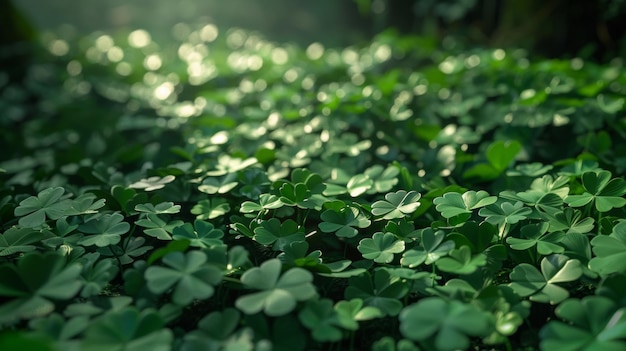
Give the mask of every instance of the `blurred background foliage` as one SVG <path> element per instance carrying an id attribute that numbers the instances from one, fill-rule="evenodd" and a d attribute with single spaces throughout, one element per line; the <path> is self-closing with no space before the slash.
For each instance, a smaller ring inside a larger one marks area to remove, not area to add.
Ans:
<path id="1" fill-rule="evenodd" d="M 327 0 L 305 1 L 281 0 L 178 0 L 111 0 L 107 1 L 89 0 L 58 0 L 52 1 L 30 0 L 2 0 L 0 4 L 0 18 L 3 24 L 1 43 L 5 44 L 33 37 L 28 24 L 39 30 L 61 30 L 85 34 L 96 31 L 113 32 L 143 28 L 160 40 L 169 36 L 176 23 L 212 22 L 220 28 L 236 27 L 259 31 L 270 40 L 307 45 L 312 42 L 319 42 L 327 46 L 344 46 L 364 42 L 383 30 L 393 28 L 401 33 L 412 33 L 436 37 L 442 39 L 452 36 L 457 38 L 456 42 L 485 47 L 524 48 L 535 54 L 548 57 L 578 57 L 600 61 L 608 61 L 615 56 L 626 56 L 626 0 Z"/>

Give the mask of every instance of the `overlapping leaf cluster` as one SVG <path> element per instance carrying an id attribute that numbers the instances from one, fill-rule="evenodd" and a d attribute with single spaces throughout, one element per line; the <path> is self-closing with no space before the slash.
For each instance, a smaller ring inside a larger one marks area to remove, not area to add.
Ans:
<path id="1" fill-rule="evenodd" d="M 119 38 L 101 34 L 76 42 L 53 36 L 47 44 L 70 43 L 67 54 L 34 66 L 28 84 L 2 87 L 0 101 L 14 112 L 0 116 L 3 126 L 22 125 L 20 138 L 3 131 L 11 145 L 0 162 L 0 327 L 13 331 L 0 338 L 2 350 L 32 339 L 41 349 L 270 350 L 346 349 L 355 350 L 561 349 L 618 350 L 626 347 L 623 316 L 626 268 L 626 183 L 621 176 L 626 166 L 624 107 L 626 76 L 619 60 L 603 66 L 579 60 L 531 60 L 523 52 L 498 50 L 443 51 L 424 38 L 401 38 L 385 34 L 367 46 L 332 49 L 314 43 L 305 49 L 267 42 L 255 34 L 235 29 L 222 33 L 210 24 L 185 28 L 172 51 L 162 48 L 141 30 Z M 124 55 L 108 54 L 113 47 Z"/>

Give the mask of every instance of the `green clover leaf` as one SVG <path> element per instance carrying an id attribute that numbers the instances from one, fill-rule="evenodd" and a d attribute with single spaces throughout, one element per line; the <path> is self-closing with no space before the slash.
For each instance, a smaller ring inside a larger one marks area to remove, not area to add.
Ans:
<path id="1" fill-rule="evenodd" d="M 189 240 L 191 246 L 195 247 L 206 248 L 223 244 L 222 238 L 224 234 L 222 230 L 215 228 L 212 223 L 200 220 L 195 220 L 193 226 L 189 223 L 186 223 L 173 229 L 173 233 L 172 238 L 175 240 Z"/>
<path id="2" fill-rule="evenodd" d="M 164 202 L 154 205 L 151 203 L 140 204 L 136 205 L 134 209 L 139 212 L 149 214 L 175 214 L 180 212 L 181 207 L 180 205 L 176 205 L 172 202 Z"/>
<path id="3" fill-rule="evenodd" d="M 135 224 L 142 227 L 147 228 L 143 230 L 145 234 L 160 240 L 172 240 L 171 234 L 173 233 L 174 229 L 184 224 L 184 222 L 180 220 L 176 220 L 168 222 L 160 217 L 159 215 L 152 213 L 148 213 L 145 217 L 136 221 Z"/>
<path id="4" fill-rule="evenodd" d="M 130 224 L 126 222 L 123 222 L 124 216 L 118 213 L 111 214 L 107 214 L 91 219 L 79 226 L 78 230 L 83 233 L 88 235 L 81 239 L 78 243 L 85 246 L 93 246 L 104 247 L 114 245 L 120 242 L 122 233 L 123 235 L 130 230 Z"/>
<path id="5" fill-rule="evenodd" d="M 191 209 L 191 213 L 196 215 L 196 218 L 200 220 L 213 219 L 217 218 L 224 215 L 230 211 L 230 206 L 226 199 L 222 198 L 214 198 L 212 199 L 206 199 L 199 202 Z"/>
<path id="6" fill-rule="evenodd" d="M 455 243 L 450 240 L 444 241 L 446 234 L 441 230 L 434 232 L 430 227 L 422 231 L 422 236 L 419 247 L 415 247 L 409 250 L 405 251 L 400 262 L 404 266 L 411 268 L 421 265 L 422 263 L 431 264 L 436 261 L 441 257 L 447 255 L 455 247 Z"/>
<path id="7" fill-rule="evenodd" d="M 419 199 L 421 198 L 421 194 L 415 191 L 410 191 L 400 190 L 393 193 L 387 193 L 385 196 L 385 200 L 381 200 L 377 201 L 372 204 L 372 214 L 375 216 L 382 216 L 382 219 L 390 220 L 391 219 L 402 218 L 406 215 L 413 213 L 420 205 Z"/>
<path id="8" fill-rule="evenodd" d="M 65 215 L 66 210 L 71 209 L 71 200 L 62 198 L 66 190 L 60 186 L 55 188 L 48 188 L 38 193 L 38 196 L 31 196 L 21 201 L 14 211 L 15 217 L 21 217 L 18 222 L 21 227 L 36 228 L 40 227 L 45 223 L 46 218 L 55 220 Z"/>
<path id="9" fill-rule="evenodd" d="M 205 299 L 211 297 L 214 292 L 214 286 L 221 282 L 222 276 L 222 271 L 213 265 L 207 263 L 207 258 L 206 254 L 200 251 L 190 251 L 185 254 L 181 252 L 173 252 L 169 253 L 162 258 L 162 262 L 169 267 L 151 266 L 147 268 L 144 274 L 148 288 L 152 293 L 161 294 L 173 288 L 172 297 L 172 301 L 176 304 L 182 306 L 188 305 L 195 299 Z"/>
<path id="10" fill-rule="evenodd" d="M 521 238 L 509 237 L 505 240 L 513 250 L 526 250 L 535 247 L 537 252 L 541 255 L 548 255 L 554 253 L 563 253 L 564 247 L 558 244 L 565 238 L 565 233 L 561 232 L 555 232 L 547 233 L 549 225 L 546 221 L 541 223 L 531 224 L 522 227 L 521 232 Z"/>
<path id="11" fill-rule="evenodd" d="M 494 196 L 490 196 L 486 191 L 481 190 L 479 191 L 468 191 L 462 194 L 451 192 L 447 193 L 440 197 L 435 198 L 432 203 L 436 205 L 436 210 L 441 213 L 442 216 L 446 218 L 452 218 L 464 214 L 471 214 L 472 210 L 486 206 L 495 203 L 498 197 Z"/>
<path id="12" fill-rule="evenodd" d="M 626 308 L 620 307 L 608 298 L 600 296 L 587 296 L 580 300 L 576 299 L 570 299 L 561 303 L 555 310 L 556 315 L 566 322 L 556 321 L 550 321 L 540 330 L 541 350 L 553 350 L 560 349 L 593 351 L 597 350 L 608 351 L 620 351 L 626 349 Z"/>
<path id="13" fill-rule="evenodd" d="M 333 232 L 339 237 L 351 238 L 357 235 L 359 231 L 355 228 L 367 228 L 372 222 L 364 216 L 357 208 L 351 206 L 347 206 L 337 210 L 330 209 L 325 211 L 321 215 L 322 222 L 318 224 L 318 226 L 322 232 L 328 233 Z"/>
<path id="14" fill-rule="evenodd" d="M 127 186 L 132 189 L 142 189 L 147 192 L 156 190 L 164 188 L 166 184 L 170 183 L 175 180 L 175 176 L 171 175 L 166 175 L 168 176 L 162 177 L 155 176 L 151 177 L 142 179 Z"/>
<path id="15" fill-rule="evenodd" d="M 449 252 L 449 256 L 440 258 L 436 261 L 436 265 L 441 271 L 459 274 L 470 274 L 476 271 L 480 267 L 485 266 L 487 262 L 487 256 L 482 253 L 472 255 L 470 247 L 466 246 L 462 246 Z"/>
<path id="16" fill-rule="evenodd" d="M 342 327 L 348 330 L 358 330 L 358 322 L 378 318 L 383 316 L 382 312 L 377 307 L 369 306 L 364 306 L 363 299 L 355 298 L 348 301 L 344 300 L 337 302 L 334 307 L 337 313 L 339 324 Z"/>
<path id="17" fill-rule="evenodd" d="M 237 177 L 237 173 L 230 173 L 220 177 L 211 177 L 205 178 L 202 182 L 202 184 L 198 186 L 198 190 L 204 193 L 211 194 L 225 194 L 235 188 L 238 184 Z"/>
<path id="18" fill-rule="evenodd" d="M 273 249 L 277 251 L 283 250 L 285 246 L 291 243 L 305 240 L 305 233 L 300 229 L 295 221 L 288 219 L 282 223 L 277 218 L 273 218 L 264 222 L 258 227 L 254 229 L 254 240 L 264 245 L 269 245 L 273 244 Z"/>
<path id="19" fill-rule="evenodd" d="M 27 254 L 18 260 L 16 266 L 7 262 L 0 266 L 0 297 L 5 301 L 0 307 L 0 324 L 21 319 L 47 315 L 53 311 L 55 307 L 54 300 L 68 300 L 77 294 L 83 285 L 79 277 L 81 273 L 81 265 L 73 263 L 68 265 L 65 257 L 52 253 L 41 254 L 33 252 Z"/>
<path id="20" fill-rule="evenodd" d="M 333 309 L 332 300 L 326 299 L 322 299 L 318 300 L 311 300 L 307 302 L 303 309 L 299 312 L 298 317 L 301 323 L 306 327 L 311 330 L 314 339 L 321 342 L 333 342 L 341 340 L 343 336 L 337 311 Z"/>
<path id="21" fill-rule="evenodd" d="M 394 316 L 398 314 L 402 308 L 403 304 L 399 299 L 403 298 L 409 291 L 409 287 L 407 283 L 398 277 L 393 276 L 386 270 L 380 269 L 376 270 L 373 277 L 369 272 L 355 276 L 349 278 L 349 284 L 344 293 L 346 299 L 361 299 L 366 306 L 374 307 L 378 309 L 383 316 Z"/>
<path id="22" fill-rule="evenodd" d="M 582 207 L 594 201 L 595 207 L 599 212 L 607 212 L 614 208 L 620 208 L 626 205 L 626 199 L 622 197 L 626 192 L 626 180 L 619 178 L 615 178 L 611 179 L 611 172 L 605 170 L 585 172 L 582 176 L 582 183 L 586 192 L 580 195 L 570 195 L 565 198 L 565 202 L 574 207 Z"/>
<path id="23" fill-rule="evenodd" d="M 596 257 L 592 258 L 588 265 L 590 269 L 604 276 L 615 273 L 621 273 L 626 272 L 626 221 L 620 221 L 613 229 L 611 235 L 598 235 L 591 240 L 592 250 Z"/>
<path id="24" fill-rule="evenodd" d="M 5 256 L 9 256 L 18 253 L 23 253 L 33 251 L 37 248 L 34 244 L 51 237 L 44 232 L 38 230 L 34 230 L 30 228 L 24 228 L 12 227 L 0 235 L 0 257 Z"/>
<path id="25" fill-rule="evenodd" d="M 120 310 L 108 313 L 101 318 L 90 324 L 86 331 L 82 345 L 82 350 L 89 351 L 140 351 L 144 350 L 161 351 L 170 351 L 173 340 L 173 334 L 170 329 L 165 328 L 165 323 L 162 317 L 156 311 L 149 309 L 141 311 L 133 307 L 126 307 Z"/>
<path id="26" fill-rule="evenodd" d="M 262 291 L 239 297 L 235 302 L 235 306 L 240 310 L 247 314 L 252 314 L 263 311 L 267 315 L 272 317 L 285 315 L 293 310 L 296 306 L 297 301 L 305 301 L 317 296 L 316 287 L 312 284 L 313 278 L 311 273 L 301 268 L 296 267 L 288 270 L 281 275 L 281 269 L 282 265 L 279 259 L 270 259 L 259 266 L 248 270 L 241 276 L 241 281 L 246 287 Z"/>
<path id="27" fill-rule="evenodd" d="M 576 209 L 568 207 L 559 212 L 552 214 L 544 214 L 544 218 L 548 219 L 549 227 L 548 232 L 565 231 L 566 234 L 573 233 L 586 234 L 590 232 L 594 229 L 594 219 L 589 217 L 583 217 L 582 212 Z"/>
<path id="28" fill-rule="evenodd" d="M 372 238 L 366 238 L 359 241 L 358 248 L 364 258 L 373 260 L 374 262 L 381 263 L 388 263 L 392 261 L 394 257 L 394 254 L 404 251 L 405 245 L 404 241 L 399 240 L 391 233 L 386 233 L 378 232 L 373 234 Z"/>
<path id="29" fill-rule="evenodd" d="M 466 349 L 470 346 L 470 337 L 483 337 L 489 335 L 494 329 L 493 317 L 488 313 L 471 304 L 463 303 L 455 300 L 447 301 L 438 297 L 429 297 L 404 308 L 400 314 L 400 331 L 404 337 L 434 345 L 434 349 L 442 351 L 450 351 Z"/>
<path id="30" fill-rule="evenodd" d="M 525 263 L 517 265 L 510 274 L 511 283 L 509 285 L 518 295 L 524 297 L 529 296 L 530 300 L 533 301 L 553 304 L 557 304 L 566 299 L 569 295 L 567 290 L 557 285 L 557 283 L 570 282 L 578 279 L 582 275 L 583 270 L 579 261 L 560 254 L 553 254 L 542 259 L 541 264 L 541 272 L 532 265 Z"/>

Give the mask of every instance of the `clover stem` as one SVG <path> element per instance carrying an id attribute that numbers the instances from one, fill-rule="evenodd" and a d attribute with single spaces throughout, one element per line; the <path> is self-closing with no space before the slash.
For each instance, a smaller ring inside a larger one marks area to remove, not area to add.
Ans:
<path id="1" fill-rule="evenodd" d="M 222 277 L 223 282 L 224 281 L 240 284 L 242 284 L 240 280 L 234 278 L 228 277 Z"/>
<path id="2" fill-rule="evenodd" d="M 505 222 L 501 225 L 503 226 L 500 226 L 498 235 L 502 243 L 504 243 L 504 240 L 508 231 L 507 222 Z"/>
<path id="3" fill-rule="evenodd" d="M 507 351 L 511 351 L 513 350 L 512 347 L 510 340 L 507 336 L 505 339 L 505 346 Z"/>

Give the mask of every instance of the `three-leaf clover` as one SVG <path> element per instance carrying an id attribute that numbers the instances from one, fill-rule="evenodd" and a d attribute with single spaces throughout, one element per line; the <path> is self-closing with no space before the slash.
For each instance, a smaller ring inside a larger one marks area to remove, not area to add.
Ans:
<path id="1" fill-rule="evenodd" d="M 598 235 L 591 240 L 592 249 L 596 257 L 592 258 L 588 265 L 590 269 L 604 276 L 614 273 L 621 273 L 626 272 L 626 221 L 620 221 L 613 229 L 611 235 Z"/>
<path id="2" fill-rule="evenodd" d="M 140 311 L 133 307 L 126 307 L 118 311 L 112 311 L 101 318 L 92 323 L 85 332 L 85 336 L 82 345 L 82 350 L 91 351 L 106 351 L 110 350 L 121 351 L 139 351 L 143 350 L 162 351 L 167 351 L 171 350 L 171 344 L 173 340 L 173 332 L 165 327 L 165 322 L 158 312 L 150 309 Z"/>
<path id="3" fill-rule="evenodd" d="M 554 253 L 561 253 L 564 251 L 564 247 L 558 244 L 565 238 L 565 233 L 561 232 L 547 232 L 549 225 L 546 221 L 541 223 L 529 224 L 521 228 L 521 238 L 509 237 L 505 240 L 513 250 L 526 250 L 536 246 L 536 252 L 542 255 L 548 255 Z"/>
<path id="4" fill-rule="evenodd" d="M 366 306 L 376 307 L 385 316 L 394 316 L 398 314 L 402 308 L 402 303 L 399 299 L 403 298 L 409 291 L 409 285 L 404 281 L 398 277 L 393 276 L 386 270 L 380 269 L 375 271 L 373 278 L 369 272 L 349 278 L 349 285 L 346 289 L 344 294 L 346 299 L 361 299 Z"/>
<path id="5" fill-rule="evenodd" d="M 421 198 L 421 194 L 415 191 L 410 191 L 400 190 L 393 193 L 387 193 L 385 196 L 385 200 L 380 200 L 373 203 L 371 212 L 375 216 L 382 216 L 382 219 L 390 220 L 391 219 L 402 218 L 407 215 L 413 213 L 420 205 L 419 199 Z"/>
<path id="6" fill-rule="evenodd" d="M 37 248 L 34 244 L 51 237 L 44 232 L 25 227 L 25 228 L 12 227 L 0 235 L 0 257 L 12 255 L 18 253 L 23 253 L 33 251 Z"/>
<path id="7" fill-rule="evenodd" d="M 47 218 L 55 220 L 65 215 L 65 211 L 71 208 L 71 200 L 62 198 L 66 190 L 61 187 L 43 189 L 37 196 L 31 196 L 21 201 L 14 211 L 15 217 L 21 217 L 18 222 L 21 227 L 36 228 L 41 227 L 45 222 Z"/>
<path id="8" fill-rule="evenodd" d="M 400 322 L 400 330 L 403 336 L 412 340 L 424 342 L 433 345 L 435 350 L 448 351 L 467 349 L 470 345 L 470 337 L 483 337 L 488 335 L 493 331 L 494 325 L 493 317 L 488 313 L 471 304 L 464 303 L 454 300 L 447 301 L 439 297 L 428 297 L 403 309 L 399 316 Z"/>
<path id="9" fill-rule="evenodd" d="M 446 237 L 445 232 L 440 230 L 435 232 L 430 228 L 423 230 L 420 245 L 409 250 L 405 251 L 400 262 L 403 266 L 407 266 L 411 268 L 421 265 L 422 263 L 431 264 L 443 256 L 448 254 L 455 247 L 455 243 L 451 240 L 443 241 Z"/>
<path id="10" fill-rule="evenodd" d="M 215 228 L 212 223 L 200 220 L 195 220 L 193 226 L 189 223 L 186 223 L 173 229 L 173 233 L 172 238 L 175 240 L 189 240 L 190 246 L 204 248 L 219 245 L 223 245 L 222 238 L 224 234 L 222 230 Z"/>
<path id="11" fill-rule="evenodd" d="M 151 266 L 147 268 L 144 274 L 149 289 L 152 293 L 161 294 L 173 288 L 172 301 L 177 304 L 183 306 L 187 305 L 195 299 L 205 299 L 211 297 L 214 292 L 214 286 L 221 282 L 222 276 L 222 271 L 213 265 L 207 263 L 207 258 L 206 254 L 200 251 L 190 251 L 185 254 L 181 252 L 173 252 L 166 255 L 162 258 L 162 262 L 168 267 L 156 266 Z"/>
<path id="12" fill-rule="evenodd" d="M 121 235 L 129 231 L 130 227 L 130 223 L 124 222 L 124 216 L 118 213 L 111 214 L 105 214 L 91 219 L 78 227 L 79 231 L 88 235 L 81 239 L 78 243 L 85 246 L 93 246 L 104 247 L 117 244 L 121 239 Z"/>
<path id="13" fill-rule="evenodd" d="M 582 184 L 586 192 L 580 195 L 570 195 L 565 198 L 565 202 L 574 207 L 582 207 L 593 201 L 596 209 L 600 212 L 607 212 L 614 208 L 620 208 L 626 205 L 626 200 L 623 196 L 626 192 L 626 181 L 621 178 L 615 178 L 611 179 L 611 172 L 604 170 L 585 172 L 582 176 Z"/>
<path id="14" fill-rule="evenodd" d="M 191 213 L 196 215 L 196 218 L 200 220 L 212 219 L 217 218 L 224 215 L 230 211 L 230 205 L 225 199 L 221 198 L 214 198 L 212 199 L 207 199 L 199 201 L 191 210 Z"/>
<path id="15" fill-rule="evenodd" d="M 334 232 L 339 237 L 351 238 L 357 235 L 359 231 L 355 228 L 367 228 L 372 222 L 364 216 L 356 207 L 347 206 L 337 210 L 331 209 L 324 211 L 321 215 L 322 222 L 318 225 L 321 231 L 327 233 Z"/>
<path id="16" fill-rule="evenodd" d="M 468 191 L 462 194 L 454 192 L 449 192 L 440 197 L 435 198 L 432 203 L 436 205 L 436 210 L 441 213 L 442 216 L 446 218 L 452 218 L 464 214 L 471 214 L 473 210 L 495 203 L 497 200 L 497 196 L 491 196 L 485 191 L 482 190 L 478 191 Z"/>
<path id="17" fill-rule="evenodd" d="M 175 180 L 175 176 L 171 175 L 166 175 L 168 176 L 162 177 L 155 176 L 151 177 L 142 179 L 129 185 L 129 188 L 136 189 L 142 189 L 146 191 L 152 191 L 164 188 L 166 184 L 170 183 Z"/>
<path id="18" fill-rule="evenodd" d="M 480 267 L 486 265 L 487 261 L 487 257 L 484 253 L 479 253 L 472 255 L 470 247 L 465 245 L 451 251 L 450 251 L 449 255 L 441 258 L 436 261 L 436 266 L 443 271 L 459 274 L 470 274 L 477 270 Z"/>
<path id="19" fill-rule="evenodd" d="M 295 267 L 286 271 L 281 275 L 282 263 L 277 259 L 271 259 L 266 261 L 259 267 L 255 267 L 246 271 L 241 277 L 241 281 L 246 287 L 262 291 L 239 297 L 235 302 L 235 306 L 240 310 L 247 314 L 252 314 L 263 311 L 267 316 L 281 316 L 290 312 L 296 307 L 297 301 L 305 301 L 317 296 L 316 287 L 312 284 L 313 278 L 311 273 L 301 268 Z"/>
<path id="20" fill-rule="evenodd" d="M 14 265 L 10 263 L 6 263 L 0 266 L 0 296 L 5 301 L 0 307 L 0 324 L 20 319 L 46 315 L 54 310 L 55 306 L 53 301 L 70 299 L 77 294 L 83 285 L 79 277 L 81 273 L 81 265 L 74 263 L 66 265 L 66 258 L 54 253 L 41 254 L 33 252 L 25 255 Z"/>
<path id="21" fill-rule="evenodd" d="M 388 263 L 392 261 L 394 257 L 394 254 L 404 251 L 405 245 L 404 241 L 399 240 L 391 233 L 386 233 L 378 232 L 373 234 L 372 238 L 367 238 L 363 239 L 359 242 L 358 249 L 360 251 L 364 258 L 373 260 L 374 262 L 381 263 Z"/>
<path id="22" fill-rule="evenodd" d="M 283 250 L 285 246 L 291 243 L 305 240 L 305 235 L 294 220 L 289 219 L 282 223 L 277 218 L 273 218 L 264 222 L 258 227 L 254 229 L 254 240 L 264 245 L 269 245 L 273 244 L 273 249 L 277 251 Z"/>
<path id="23" fill-rule="evenodd" d="M 542 350 L 551 350 L 560 349 L 593 351 L 597 350 L 608 351 L 620 351 L 626 349 L 626 308 L 617 306 L 614 301 L 602 296 L 587 296 L 580 300 L 576 299 L 570 299 L 561 303 L 555 310 L 556 315 L 566 322 L 556 321 L 551 321 L 544 326 L 540 332 Z"/>
<path id="24" fill-rule="evenodd" d="M 583 272 L 580 262 L 576 259 L 569 259 L 566 255 L 554 254 L 541 259 L 541 272 L 534 266 L 526 263 L 522 263 L 516 266 L 510 274 L 511 283 L 509 285 L 518 295 L 524 297 L 529 296 L 529 299 L 533 301 L 553 304 L 557 304 L 566 299 L 569 295 L 568 291 L 556 284 L 578 280 Z"/>

